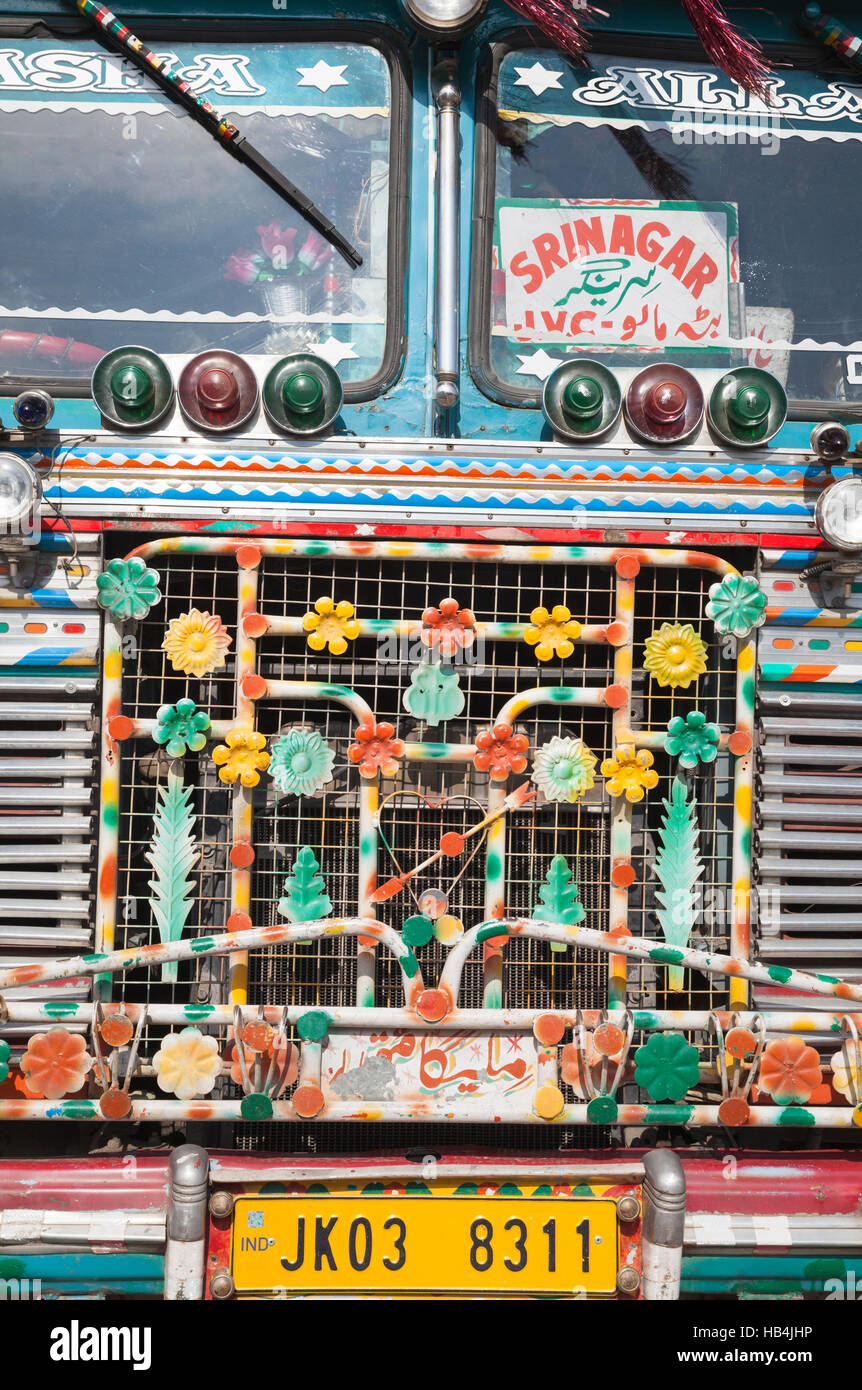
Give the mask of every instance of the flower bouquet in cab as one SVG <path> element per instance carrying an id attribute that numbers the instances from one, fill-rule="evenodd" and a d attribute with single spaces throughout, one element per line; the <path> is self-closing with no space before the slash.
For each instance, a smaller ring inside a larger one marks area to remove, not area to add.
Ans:
<path id="1" fill-rule="evenodd" d="M 306 328 L 284 327 L 286 320 L 289 325 L 303 324 L 309 314 L 325 307 L 327 292 L 331 292 L 331 277 L 327 273 L 333 254 L 333 248 L 313 229 L 288 225 L 283 226 L 275 221 L 255 228 L 259 244 L 253 249 L 241 249 L 228 256 L 223 278 L 259 288 L 269 317 L 279 322 L 280 329 L 266 345 L 269 351 L 295 350 L 316 339 L 317 333 Z"/>

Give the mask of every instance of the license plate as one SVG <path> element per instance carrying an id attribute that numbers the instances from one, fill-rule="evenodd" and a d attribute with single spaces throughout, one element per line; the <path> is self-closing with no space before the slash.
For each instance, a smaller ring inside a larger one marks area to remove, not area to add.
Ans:
<path id="1" fill-rule="evenodd" d="M 424 1195 L 315 1195 L 237 1197 L 232 1232 L 232 1273 L 237 1293 L 344 1292 L 558 1294 L 573 1297 L 614 1292 L 618 1266 L 616 1202 L 599 1198 Z"/>

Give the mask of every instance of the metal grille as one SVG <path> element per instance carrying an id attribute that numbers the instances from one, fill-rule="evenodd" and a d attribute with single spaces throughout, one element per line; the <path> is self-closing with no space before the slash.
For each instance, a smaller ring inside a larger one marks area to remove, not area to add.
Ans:
<path id="1" fill-rule="evenodd" d="M 419 619 L 426 608 L 451 594 L 481 622 L 527 621 L 532 608 L 563 603 L 583 623 L 605 626 L 616 618 L 615 573 L 610 565 L 495 564 L 488 561 L 265 556 L 259 570 L 257 608 L 263 615 L 301 619 L 322 595 L 349 600 L 365 620 Z M 513 694 L 541 683 L 604 687 L 614 681 L 614 650 L 604 643 L 578 643 L 568 661 L 537 664 L 533 649 L 520 640 L 490 640 L 459 669 L 466 704 L 461 717 L 425 734 L 402 703 L 417 654 L 384 633 L 355 640 L 342 658 L 310 651 L 303 636 L 264 635 L 257 643 L 256 670 L 267 679 L 336 683 L 361 693 L 379 720 L 390 720 L 404 739 L 471 743 Z M 258 728 L 270 739 L 296 725 L 315 727 L 337 751 L 334 782 L 321 798 L 279 796 L 266 776 L 255 794 L 251 919 L 260 927 L 280 920 L 276 906 L 299 846 L 310 845 L 319 860 L 336 915 L 355 915 L 358 895 L 358 776 L 345 757 L 356 723 L 342 706 L 328 701 L 269 699 L 257 705 Z M 633 727 L 662 730 L 673 715 L 698 708 L 725 729 L 733 727 L 735 652 L 713 643 L 711 625 L 701 621 L 711 574 L 684 565 L 642 569 L 635 584 Z M 166 623 L 193 607 L 217 613 L 236 639 L 237 607 L 236 563 L 232 555 L 177 553 L 160 562 L 164 601 L 141 626 L 124 681 L 124 713 L 151 720 L 160 706 L 189 694 L 216 719 L 232 720 L 237 699 L 233 661 L 218 676 L 199 681 L 174 673 L 161 649 Z M 598 777 L 596 788 L 577 806 L 534 803 L 509 819 L 506 911 L 531 915 L 538 902 L 538 888 L 554 855 L 563 853 L 576 875 L 590 926 L 609 928 L 610 802 Z M 395 780 L 381 782 L 381 827 L 402 868 L 436 847 L 443 831 L 466 831 L 487 804 L 488 779 L 471 765 L 404 761 Z M 166 776 L 168 759 L 147 739 L 125 744 L 119 854 L 119 946 L 158 939 L 148 909 L 149 866 L 145 859 L 158 785 Z M 331 1006 L 356 1002 L 355 941 L 343 936 L 314 946 L 291 943 L 253 954 L 249 963 L 249 1001 Z M 503 1004 L 512 1007 L 598 1007 L 607 1001 L 607 962 L 585 950 L 551 951 L 547 943 L 519 940 L 508 945 L 503 970 Z M 230 797 L 208 756 L 187 759 L 186 779 L 195 778 L 194 805 L 203 852 L 187 934 L 202 934 L 224 925 L 229 914 Z M 705 901 L 728 901 L 733 798 L 731 760 L 724 754 L 691 783 L 698 800 Z M 660 785 L 633 810 L 632 863 L 637 877 L 629 895 L 629 926 L 635 935 L 656 936 L 653 866 L 663 799 L 669 792 L 672 762 L 659 748 L 655 756 Z M 674 620 L 694 623 L 708 644 L 708 668 L 694 691 L 664 690 L 642 677 L 643 642 L 656 626 Z M 517 718 L 533 750 L 555 735 L 582 737 L 600 761 L 613 752 L 610 712 L 602 708 L 541 704 Z M 725 982 L 687 974 L 683 993 L 668 993 L 664 968 L 630 964 L 629 1005 L 701 1009 L 726 1006 Z M 223 964 L 215 960 L 181 966 L 176 985 L 138 975 L 125 981 L 126 998 L 183 1003 L 224 997 Z M 485 849 L 470 862 L 444 860 L 419 885 L 449 892 L 449 911 L 469 926 L 483 919 Z M 400 984 L 386 952 L 377 961 L 376 1003 L 400 1004 Z M 703 918 L 691 943 L 727 947 L 727 914 Z M 482 1001 L 482 960 L 477 951 L 466 968 L 461 1003 L 475 1006 Z M 405 893 L 378 908 L 377 916 L 398 928 L 416 907 Z M 437 978 L 446 949 L 434 942 L 420 953 L 426 980 Z M 379 874 L 394 872 L 380 847 Z M 297 1143 L 294 1126 L 281 1142 Z"/>

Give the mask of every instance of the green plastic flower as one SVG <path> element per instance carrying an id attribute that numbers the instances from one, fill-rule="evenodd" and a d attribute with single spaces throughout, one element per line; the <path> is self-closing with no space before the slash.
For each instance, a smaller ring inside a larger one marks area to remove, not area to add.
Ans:
<path id="1" fill-rule="evenodd" d="M 651 1100 L 657 1102 L 666 1101 L 680 1101 L 699 1080 L 699 1052 L 680 1034 L 667 1034 L 655 1033 L 635 1052 L 635 1082 L 646 1090 Z"/>
<path id="2" fill-rule="evenodd" d="M 709 600 L 705 610 L 707 617 L 712 619 L 718 632 L 744 638 L 755 628 L 762 626 L 765 621 L 767 598 L 755 577 L 730 574 L 709 588 Z"/>
<path id="3" fill-rule="evenodd" d="M 0 1038 L 0 1082 L 6 1081 L 9 1073 L 10 1044 L 5 1040 Z"/>
<path id="4" fill-rule="evenodd" d="M 131 618 L 138 620 L 145 618 L 149 612 L 161 599 L 158 571 L 149 568 L 141 558 L 133 557 L 127 560 L 115 558 L 110 561 L 103 573 L 97 576 L 97 601 L 99 606 L 110 611 L 117 619 L 124 620 Z"/>
<path id="5" fill-rule="evenodd" d="M 165 746 L 169 755 L 174 758 L 182 757 L 188 751 L 199 752 L 206 745 L 206 733 L 210 727 L 210 717 L 205 711 L 199 710 L 192 698 L 181 698 L 176 705 L 164 705 L 158 709 L 156 726 L 153 732 L 154 742 Z"/>
<path id="6" fill-rule="evenodd" d="M 667 725 L 668 732 L 664 744 L 665 750 L 673 756 L 677 757 L 681 766 L 689 768 L 695 767 L 699 762 L 710 763 L 716 759 L 720 737 L 720 729 L 715 723 L 707 723 L 705 714 L 699 711 L 693 711 L 684 716 L 674 716 Z"/>
<path id="7" fill-rule="evenodd" d="M 437 727 L 441 722 L 456 718 L 465 706 L 465 695 L 461 692 L 458 671 L 429 663 L 421 663 L 411 672 L 411 682 L 403 697 L 404 707 L 417 718 L 423 721 L 430 727 Z"/>
<path id="8" fill-rule="evenodd" d="M 317 730 L 294 728 L 272 742 L 269 770 L 277 787 L 284 792 L 296 795 L 318 795 L 331 780 L 335 753 Z"/>

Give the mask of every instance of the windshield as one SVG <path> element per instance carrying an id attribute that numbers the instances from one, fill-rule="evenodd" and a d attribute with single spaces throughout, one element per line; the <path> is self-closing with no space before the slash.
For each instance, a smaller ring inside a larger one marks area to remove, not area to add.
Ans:
<path id="1" fill-rule="evenodd" d="M 532 393 L 566 354 L 599 355 L 610 365 L 641 366 L 658 356 L 700 369 L 752 364 L 773 371 L 793 399 L 862 402 L 862 288 L 855 204 L 862 125 L 862 90 L 844 76 L 779 69 L 773 106 L 766 107 L 703 63 L 593 56 L 589 68 L 572 68 L 559 53 L 533 49 L 505 53 L 498 70 L 489 351 L 492 376 L 511 388 Z"/>
<path id="2" fill-rule="evenodd" d="M 347 383 L 368 381 L 382 370 L 386 338 L 392 80 L 386 58 L 373 47 L 349 43 L 153 44 L 159 54 L 172 53 L 175 68 L 325 213 L 361 252 L 365 263 L 355 272 L 291 207 L 133 66 L 95 43 L 16 40 L 0 49 L 0 184 L 5 202 L 0 230 L 0 376 L 87 376 L 103 351 L 134 342 L 164 354 L 191 354 L 221 345 L 243 354 L 277 354 L 312 347 L 328 358 Z"/>

